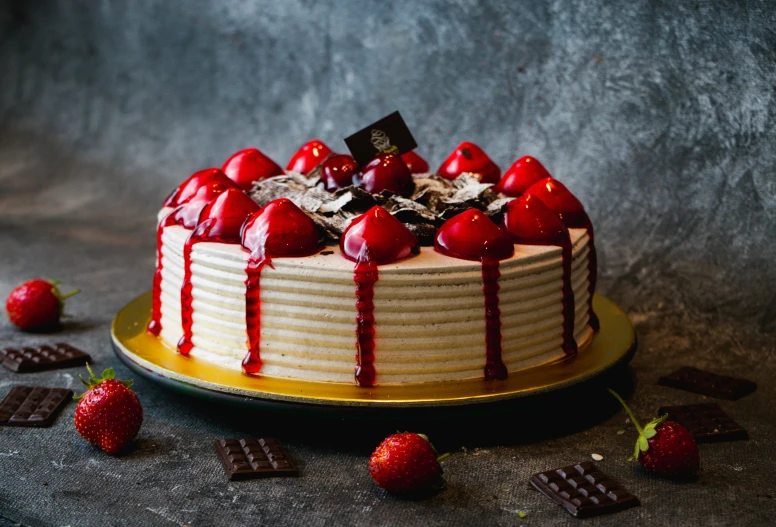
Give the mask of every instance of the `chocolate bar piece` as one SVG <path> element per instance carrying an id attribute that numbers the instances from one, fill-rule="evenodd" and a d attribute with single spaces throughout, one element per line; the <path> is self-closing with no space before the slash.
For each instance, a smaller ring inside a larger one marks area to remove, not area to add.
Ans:
<path id="1" fill-rule="evenodd" d="M 0 349 L 0 358 L 4 367 L 12 371 L 19 373 L 35 372 L 45 370 L 71 367 L 85 364 L 91 360 L 89 355 L 66 343 L 58 343 L 51 345 L 42 345 L 34 347 L 8 348 Z"/>
<path id="2" fill-rule="evenodd" d="M 660 378 L 658 384 L 695 393 L 728 400 L 736 400 L 756 391 L 757 384 L 749 380 L 716 374 L 695 368 L 685 366 L 669 375 Z"/>
<path id="3" fill-rule="evenodd" d="M 715 442 L 745 440 L 749 438 L 748 433 L 736 422 L 731 418 L 715 403 L 675 406 L 662 406 L 658 411 L 659 416 L 667 414 L 668 419 L 679 423 L 689 430 L 697 442 Z"/>
<path id="4" fill-rule="evenodd" d="M 280 443 L 275 438 L 260 438 L 256 439 L 223 439 L 213 442 L 216 451 L 230 481 L 266 477 L 297 475 L 298 471 L 288 458 Z"/>
<path id="5" fill-rule="evenodd" d="M 583 518 L 616 512 L 640 505 L 639 500 L 614 481 L 602 473 L 590 462 L 583 462 L 575 465 L 536 474 L 530 478 L 530 484 L 536 489 L 563 507 L 575 517 Z"/>
<path id="6" fill-rule="evenodd" d="M 3 400 L 0 404 L 0 425 L 11 426 L 40 427 L 46 427 L 51 425 L 59 412 L 74 395 L 71 389 L 21 386 L 15 386 Z"/>

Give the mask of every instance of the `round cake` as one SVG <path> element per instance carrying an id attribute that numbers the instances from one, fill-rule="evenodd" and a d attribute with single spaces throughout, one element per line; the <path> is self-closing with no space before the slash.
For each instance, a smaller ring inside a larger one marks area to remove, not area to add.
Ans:
<path id="1" fill-rule="evenodd" d="M 335 154 L 320 141 L 311 141 L 292 157 L 285 171 L 255 148 L 236 153 L 221 167 L 196 172 L 169 196 L 159 214 L 152 320 L 147 328 L 177 354 L 252 375 L 367 386 L 481 379 L 486 382 L 529 373 L 531 367 L 584 353 L 598 328 L 592 308 L 596 266 L 593 231 L 582 204 L 532 157 L 519 158 L 504 175 L 478 146 L 462 143 L 433 175 L 418 154 L 382 154 L 360 168 L 350 156 Z"/>

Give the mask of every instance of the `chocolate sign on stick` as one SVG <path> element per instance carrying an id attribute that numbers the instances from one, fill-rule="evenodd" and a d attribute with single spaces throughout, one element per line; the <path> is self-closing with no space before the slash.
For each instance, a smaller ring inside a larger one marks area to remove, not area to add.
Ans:
<path id="1" fill-rule="evenodd" d="M 346 138 L 344 140 L 348 148 L 359 165 L 364 166 L 377 155 L 381 153 L 392 153 L 399 156 L 416 148 L 417 144 L 398 110 Z"/>

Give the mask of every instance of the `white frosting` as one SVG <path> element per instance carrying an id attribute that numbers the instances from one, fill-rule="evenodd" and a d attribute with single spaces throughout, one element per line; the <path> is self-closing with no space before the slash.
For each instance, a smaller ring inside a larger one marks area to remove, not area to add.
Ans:
<path id="1" fill-rule="evenodd" d="M 379 278 L 374 288 L 375 320 L 375 366 L 378 384 L 442 381 L 482 377 L 485 360 L 485 314 L 480 263 L 447 257 L 425 246 L 419 255 L 379 268 Z M 353 383 L 356 360 L 355 337 L 356 301 L 353 277 L 354 263 L 342 257 L 337 246 L 325 248 L 332 253 L 300 258 L 277 258 L 272 261 L 274 268 L 265 265 L 261 275 L 261 375 L 323 381 Z M 501 313 L 503 360 L 510 373 L 562 357 L 561 247 L 515 246 L 515 256 L 500 263 L 499 304 Z M 247 350 L 245 311 L 245 289 L 247 254 L 239 245 L 199 242 L 192 247 L 192 357 L 239 371 Z M 162 253 L 162 339 L 173 348 L 182 335 L 180 301 L 183 273 L 182 248 L 190 231 L 177 225 L 164 229 Z M 575 333 L 578 343 L 588 339 L 592 330 L 588 327 L 588 238 L 584 229 L 570 229 L 573 244 L 572 281 L 576 305 Z"/>

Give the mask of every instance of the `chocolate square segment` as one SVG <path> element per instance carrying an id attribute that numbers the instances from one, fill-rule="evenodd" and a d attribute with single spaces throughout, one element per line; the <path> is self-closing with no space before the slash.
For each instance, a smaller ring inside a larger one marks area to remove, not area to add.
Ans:
<path id="1" fill-rule="evenodd" d="M 695 393 L 728 400 L 736 400 L 756 391 L 757 384 L 749 380 L 716 374 L 695 368 L 685 366 L 674 372 L 659 379 L 658 384 Z"/>
<path id="2" fill-rule="evenodd" d="M 601 472 L 590 462 L 583 462 L 575 465 L 536 474 L 530 478 L 530 483 L 534 488 L 560 505 L 576 517 L 583 518 L 616 512 L 640 505 L 639 500 L 623 488 L 616 482 Z"/>
<path id="3" fill-rule="evenodd" d="M 24 373 L 77 366 L 85 364 L 91 360 L 89 355 L 66 343 L 58 343 L 51 345 L 41 345 L 33 347 L 6 348 L 0 349 L 0 360 L 6 369 L 19 373 Z"/>
<path id="4" fill-rule="evenodd" d="M 658 411 L 659 416 L 667 414 L 668 419 L 679 423 L 689 430 L 697 442 L 716 442 L 742 440 L 747 440 L 749 436 L 745 429 L 731 418 L 715 403 L 706 403 L 702 404 L 675 406 L 662 406 Z"/>
<path id="5" fill-rule="evenodd" d="M 15 386 L 0 403 L 0 425 L 9 426 L 46 427 L 51 425 L 59 412 L 74 395 L 71 389 L 19 386 Z"/>
<path id="6" fill-rule="evenodd" d="M 257 438 L 255 439 L 222 439 L 214 442 L 214 447 L 228 477 L 231 481 L 264 477 L 289 476 L 298 474 L 296 467 L 291 463 L 279 442 L 272 438 Z"/>

